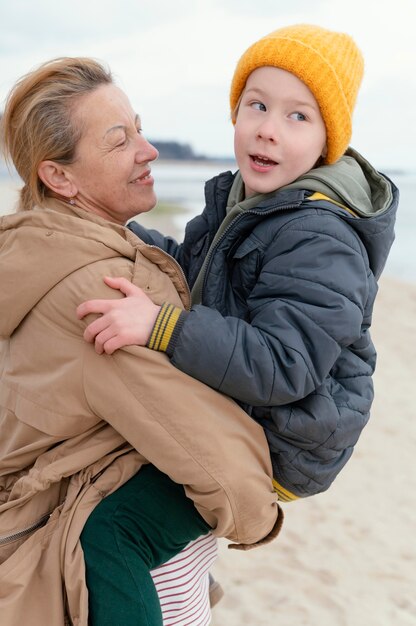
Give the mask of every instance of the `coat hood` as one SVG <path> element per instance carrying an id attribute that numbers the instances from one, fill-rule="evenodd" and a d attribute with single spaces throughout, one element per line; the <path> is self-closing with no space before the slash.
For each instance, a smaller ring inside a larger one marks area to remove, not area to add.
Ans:
<path id="1" fill-rule="evenodd" d="M 0 338 L 8 338 L 35 305 L 58 283 L 73 272 L 92 262 L 121 255 L 134 261 L 138 239 L 129 231 L 123 227 L 109 222 L 75 207 L 70 207 L 59 201 L 50 199 L 45 204 L 45 208 L 36 208 L 30 211 L 7 215 L 0 218 Z"/>
<path id="2" fill-rule="evenodd" d="M 326 197 L 323 206 L 335 211 L 348 222 L 355 231 L 364 245 L 368 255 L 371 268 L 377 280 L 384 267 L 391 247 L 394 240 L 394 227 L 399 198 L 399 191 L 392 181 L 386 176 L 378 171 L 363 157 L 355 149 L 349 148 L 344 156 L 332 165 L 322 166 L 312 170 L 281 190 L 306 190 Z"/>
<path id="3" fill-rule="evenodd" d="M 345 205 L 362 217 L 374 216 L 387 210 L 392 205 L 394 194 L 394 186 L 388 178 L 379 172 L 355 150 L 349 148 L 345 155 L 334 164 L 320 167 L 312 170 L 284 188 L 306 189 L 324 194 L 336 202 Z"/>

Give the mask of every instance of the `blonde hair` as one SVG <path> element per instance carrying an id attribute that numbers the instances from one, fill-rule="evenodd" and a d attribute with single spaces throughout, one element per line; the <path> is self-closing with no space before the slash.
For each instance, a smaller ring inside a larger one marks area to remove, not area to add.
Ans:
<path id="1" fill-rule="evenodd" d="M 90 58 L 63 57 L 48 61 L 21 78 L 10 91 L 1 122 L 1 131 L 4 155 L 8 163 L 12 162 L 24 184 L 20 194 L 19 210 L 28 210 L 43 202 L 47 189 L 38 176 L 38 167 L 43 160 L 51 160 L 61 164 L 68 164 L 74 162 L 76 146 L 82 134 L 82 127 L 74 121 L 71 110 L 77 99 L 103 85 L 113 83 L 112 74 L 102 64 Z"/>

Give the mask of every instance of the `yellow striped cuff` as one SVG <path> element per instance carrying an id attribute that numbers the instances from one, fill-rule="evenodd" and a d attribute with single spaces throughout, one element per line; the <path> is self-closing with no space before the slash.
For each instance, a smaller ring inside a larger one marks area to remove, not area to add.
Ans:
<path id="1" fill-rule="evenodd" d="M 176 325 L 182 311 L 180 308 L 168 303 L 162 305 L 146 347 L 154 350 L 166 352 L 174 331 Z"/>
<path id="2" fill-rule="evenodd" d="M 274 489 L 278 495 L 278 497 L 279 501 L 283 501 L 287 502 L 292 501 L 299 499 L 299 496 L 297 496 L 291 492 L 286 489 L 281 485 L 273 478 L 273 485 Z"/>

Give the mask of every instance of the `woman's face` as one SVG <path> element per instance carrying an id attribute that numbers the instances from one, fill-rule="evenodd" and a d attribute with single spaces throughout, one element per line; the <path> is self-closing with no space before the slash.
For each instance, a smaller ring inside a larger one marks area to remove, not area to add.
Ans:
<path id="1" fill-rule="evenodd" d="M 136 215 L 150 210 L 156 205 L 156 196 L 154 190 L 154 182 L 149 164 L 158 157 L 158 151 L 142 136 L 140 118 L 134 111 L 124 92 L 114 85 L 102 85 L 92 92 L 80 98 L 72 112 L 76 124 L 80 126 L 82 134 L 76 148 L 75 162 L 65 168 L 75 191 L 77 205 L 106 219 L 122 224 Z"/>

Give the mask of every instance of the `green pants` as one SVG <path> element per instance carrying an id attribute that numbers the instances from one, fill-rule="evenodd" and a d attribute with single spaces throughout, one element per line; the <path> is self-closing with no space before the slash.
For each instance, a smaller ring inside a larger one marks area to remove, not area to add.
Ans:
<path id="1" fill-rule="evenodd" d="M 87 583 L 89 594 L 89 626 L 162 626 L 162 616 L 158 598 L 151 575 L 150 570 L 165 562 L 182 550 L 189 542 L 208 532 L 210 528 L 198 513 L 191 500 L 186 497 L 183 487 L 175 483 L 151 465 L 146 465 L 124 485 L 103 500 L 90 515 L 81 536 L 81 542 L 85 558 Z"/>

